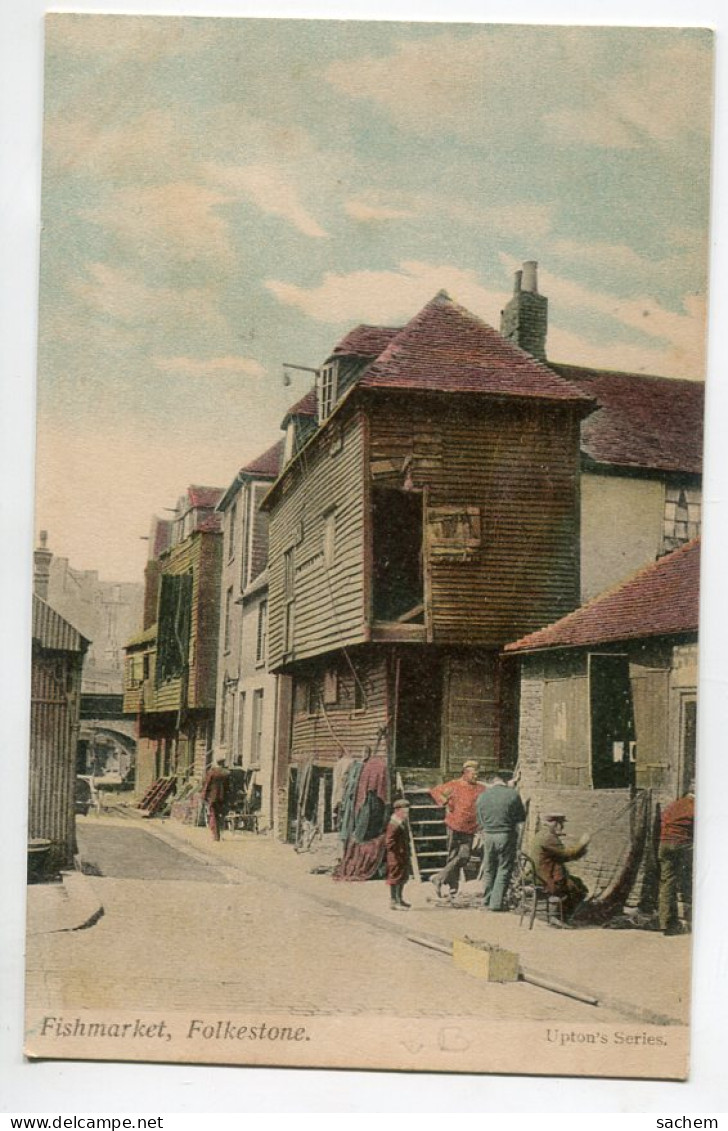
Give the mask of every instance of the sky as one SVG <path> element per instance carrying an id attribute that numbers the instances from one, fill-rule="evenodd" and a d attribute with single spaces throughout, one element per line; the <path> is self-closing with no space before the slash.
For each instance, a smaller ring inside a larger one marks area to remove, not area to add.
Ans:
<path id="1" fill-rule="evenodd" d="M 286 408 L 310 387 L 310 373 L 283 384 L 283 363 L 317 367 L 348 328 L 360 322 L 402 325 L 441 289 L 496 327 L 521 261 L 538 259 L 540 289 L 549 299 L 548 357 L 557 361 L 694 379 L 704 378 L 713 37 L 702 30 L 55 15 L 47 19 L 42 201 L 36 518 L 55 553 L 110 580 L 141 580 L 152 513 L 164 514 L 189 483 L 228 486 L 239 467 L 274 443 Z"/>

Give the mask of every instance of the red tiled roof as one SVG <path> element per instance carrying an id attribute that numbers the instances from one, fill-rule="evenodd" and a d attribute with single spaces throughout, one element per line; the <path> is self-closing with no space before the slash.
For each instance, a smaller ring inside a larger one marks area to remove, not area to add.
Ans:
<path id="1" fill-rule="evenodd" d="M 470 392 L 574 402 L 589 406 L 590 396 L 557 375 L 553 370 L 504 338 L 486 323 L 453 301 L 444 291 L 440 291 L 390 342 L 359 382 L 363 388 L 395 388 L 450 392 Z"/>
<path id="2" fill-rule="evenodd" d="M 704 387 L 702 382 L 682 380 L 638 374 L 597 370 L 549 362 L 553 370 L 599 402 L 599 409 L 581 424 L 581 451 L 594 462 L 618 466 L 700 473 L 702 468 Z"/>
<path id="3" fill-rule="evenodd" d="M 330 356 L 355 356 L 377 358 L 396 335 L 400 333 L 401 327 L 388 327 L 360 324 L 345 335 L 334 348 Z"/>
<path id="4" fill-rule="evenodd" d="M 188 487 L 188 496 L 190 508 L 212 508 L 216 507 L 224 493 L 224 489 L 216 487 L 209 487 L 192 485 Z"/>
<path id="5" fill-rule="evenodd" d="M 316 387 L 314 386 L 297 402 L 287 410 L 286 419 L 291 416 L 297 415 L 302 416 L 309 416 L 313 417 L 317 416 L 318 408 Z"/>
<path id="6" fill-rule="evenodd" d="M 578 647 L 645 637 L 691 633 L 697 631 L 699 602 L 700 541 L 696 539 L 647 567 L 617 587 L 599 596 L 555 623 L 505 646 L 505 652 L 532 651 L 557 647 Z"/>
<path id="7" fill-rule="evenodd" d="M 284 442 L 282 438 L 269 448 L 261 455 L 240 469 L 240 475 L 246 475 L 257 476 L 276 479 L 280 470 L 284 447 Z"/>

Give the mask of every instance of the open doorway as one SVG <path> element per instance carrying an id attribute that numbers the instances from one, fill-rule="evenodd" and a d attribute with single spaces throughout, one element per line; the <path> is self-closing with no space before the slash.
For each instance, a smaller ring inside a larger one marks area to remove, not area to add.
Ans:
<path id="1" fill-rule="evenodd" d="M 439 771 L 441 764 L 441 729 L 443 674 L 442 661 L 435 655 L 408 651 L 400 656 L 399 665 L 396 740 L 396 763 L 398 768 L 430 768 Z"/>
<path id="2" fill-rule="evenodd" d="M 389 489 L 375 488 L 372 495 L 373 521 L 373 614 L 375 620 L 391 622 L 424 623 L 424 609 L 422 555 L 423 533 L 423 498 L 420 493 Z"/>

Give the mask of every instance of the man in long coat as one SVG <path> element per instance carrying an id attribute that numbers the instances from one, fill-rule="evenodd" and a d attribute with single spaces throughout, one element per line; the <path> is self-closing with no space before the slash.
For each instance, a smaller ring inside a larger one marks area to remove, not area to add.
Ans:
<path id="1" fill-rule="evenodd" d="M 545 815 L 542 819 L 542 825 L 533 842 L 531 852 L 538 878 L 550 895 L 558 896 L 562 902 L 563 920 L 568 921 L 578 906 L 586 897 L 588 890 L 581 879 L 571 874 L 565 866 L 566 862 L 578 859 L 585 855 L 591 838 L 585 833 L 575 845 L 567 846 L 564 842 L 564 826 L 567 819 L 563 813 Z"/>
<path id="2" fill-rule="evenodd" d="M 219 758 L 216 765 L 211 768 L 208 772 L 203 786 L 202 795 L 208 806 L 208 823 L 214 841 L 220 841 L 223 821 L 230 784 L 230 772 L 226 767 L 224 758 Z"/>
<path id="3" fill-rule="evenodd" d="M 403 900 L 403 889 L 409 877 L 410 869 L 409 837 L 408 830 L 409 802 L 403 799 L 396 799 L 393 804 L 393 811 L 385 831 L 386 861 L 386 882 L 390 889 L 390 905 L 393 910 L 408 909 L 411 905 Z"/>

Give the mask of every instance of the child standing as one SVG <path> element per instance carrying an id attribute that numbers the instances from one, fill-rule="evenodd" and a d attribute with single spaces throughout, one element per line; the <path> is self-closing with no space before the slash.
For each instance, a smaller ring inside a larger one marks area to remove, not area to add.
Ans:
<path id="1" fill-rule="evenodd" d="M 387 826 L 385 835 L 386 855 L 386 882 L 390 888 L 391 910 L 407 910 L 411 905 L 403 900 L 403 889 L 408 879 L 410 870 L 409 837 L 408 832 L 409 802 L 403 799 L 396 799 L 393 804 L 393 811 Z"/>

